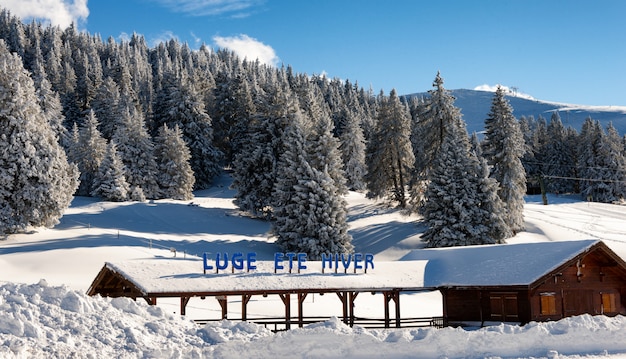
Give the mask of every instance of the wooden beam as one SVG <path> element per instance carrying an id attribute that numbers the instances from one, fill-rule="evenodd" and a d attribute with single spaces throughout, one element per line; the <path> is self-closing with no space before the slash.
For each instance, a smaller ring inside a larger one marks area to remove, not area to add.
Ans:
<path id="1" fill-rule="evenodd" d="M 146 300 L 149 305 L 153 306 L 157 304 L 157 297 L 150 297 L 144 296 L 143 298 Z"/>

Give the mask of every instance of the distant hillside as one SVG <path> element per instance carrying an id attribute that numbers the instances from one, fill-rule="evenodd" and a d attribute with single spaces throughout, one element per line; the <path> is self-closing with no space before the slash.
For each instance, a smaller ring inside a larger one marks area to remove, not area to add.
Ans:
<path id="1" fill-rule="evenodd" d="M 585 119 L 589 117 L 602 123 L 605 128 L 608 123 L 612 122 L 621 135 L 626 134 L 626 106 L 591 106 L 556 103 L 521 97 L 507 96 L 513 110 L 513 114 L 518 118 L 522 116 L 533 116 L 537 118 L 541 115 L 549 121 L 553 111 L 558 111 L 564 125 L 572 127 L 579 131 Z M 484 127 L 484 121 L 490 109 L 494 92 L 460 89 L 450 91 L 456 99 L 455 104 L 461 111 L 466 122 L 469 133 L 482 131 Z M 428 97 L 429 93 L 417 93 L 404 96 L 407 97 Z"/>

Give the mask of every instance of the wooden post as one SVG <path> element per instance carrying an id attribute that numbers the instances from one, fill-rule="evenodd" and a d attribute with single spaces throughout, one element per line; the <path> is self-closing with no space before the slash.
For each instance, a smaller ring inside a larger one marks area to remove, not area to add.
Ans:
<path id="1" fill-rule="evenodd" d="M 390 316 L 389 307 L 390 293 L 385 291 L 384 293 L 383 291 L 384 299 L 384 318 L 385 328 L 389 328 L 390 326 Z"/>
<path id="2" fill-rule="evenodd" d="M 349 292 L 349 326 L 353 327 L 354 326 L 355 318 L 354 309 L 355 307 L 354 302 L 359 293 L 357 292 Z"/>
<path id="3" fill-rule="evenodd" d="M 180 301 L 181 299 L 180 308 L 180 313 L 183 317 L 186 313 L 186 306 L 188 303 L 191 297 L 187 297 L 181 296 Z"/>
<path id="4" fill-rule="evenodd" d="M 247 305 L 252 296 L 253 295 L 247 294 L 243 294 L 242 297 L 242 321 L 247 321 Z"/>
<path id="5" fill-rule="evenodd" d="M 348 316 L 348 309 L 347 292 L 336 292 L 337 296 L 339 297 L 342 302 L 343 308 L 343 321 L 346 325 L 347 324 L 349 323 Z"/>
<path id="6" fill-rule="evenodd" d="M 227 319 L 227 296 L 216 296 L 216 298 L 221 307 L 222 311 L 222 320 Z"/>
<path id="7" fill-rule="evenodd" d="M 290 295 L 291 294 L 288 293 L 284 294 L 279 294 L 279 295 L 285 306 L 285 322 L 286 328 L 287 330 L 291 329 L 291 324 L 290 303 Z"/>
<path id="8" fill-rule="evenodd" d="M 396 328 L 400 328 L 401 324 L 400 305 L 400 298 L 399 291 L 394 291 L 393 294 L 393 299 L 395 303 L 396 307 Z"/>
<path id="9" fill-rule="evenodd" d="M 308 294 L 309 293 L 303 292 L 298 292 L 298 313 L 299 327 L 303 327 L 303 303 Z"/>

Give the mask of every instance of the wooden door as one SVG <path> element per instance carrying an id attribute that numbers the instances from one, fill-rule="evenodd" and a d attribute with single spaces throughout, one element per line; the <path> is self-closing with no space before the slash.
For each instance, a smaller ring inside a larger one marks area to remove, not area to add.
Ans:
<path id="1" fill-rule="evenodd" d="M 511 322 L 519 322 L 517 293 L 513 292 L 508 293 L 498 292 L 494 292 L 490 294 L 490 303 L 491 313 L 490 318 L 492 321 Z"/>

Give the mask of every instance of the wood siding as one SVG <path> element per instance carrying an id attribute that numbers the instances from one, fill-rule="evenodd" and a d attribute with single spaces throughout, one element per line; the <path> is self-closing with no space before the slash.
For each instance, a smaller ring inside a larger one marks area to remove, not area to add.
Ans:
<path id="1" fill-rule="evenodd" d="M 533 321 L 541 321 L 558 320 L 566 317 L 584 314 L 613 316 L 619 314 L 626 315 L 626 268 L 607 252 L 601 248 L 584 254 L 547 274 L 526 289 L 521 289 L 517 286 L 510 286 L 474 288 L 470 287 L 441 289 L 444 303 L 444 317 L 450 325 L 462 325 L 466 323 L 505 322 L 515 322 L 523 324 Z"/>
<path id="2" fill-rule="evenodd" d="M 557 320 L 566 317 L 584 314 L 597 315 L 601 314 L 608 315 L 626 314 L 624 302 L 624 293 L 626 289 L 626 280 L 619 267 L 602 256 L 601 252 L 595 251 L 563 270 L 554 273 L 531 292 L 531 304 L 532 308 L 531 319 L 535 321 Z M 541 296 L 552 292 L 555 297 L 556 313 L 549 315 L 541 314 Z M 611 294 L 614 299 L 615 306 L 606 311 L 603 304 L 603 294 Z"/>

